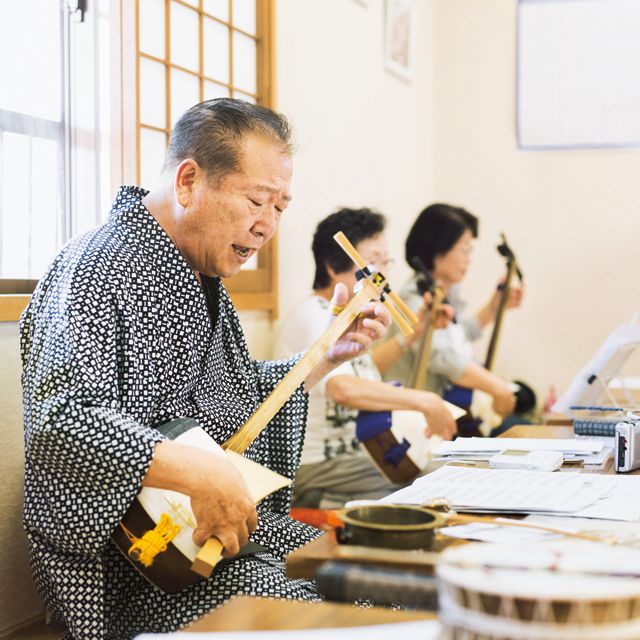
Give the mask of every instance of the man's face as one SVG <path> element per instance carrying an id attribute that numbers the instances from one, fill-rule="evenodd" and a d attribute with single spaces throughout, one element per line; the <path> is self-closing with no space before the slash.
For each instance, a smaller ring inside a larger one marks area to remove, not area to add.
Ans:
<path id="1" fill-rule="evenodd" d="M 192 269 L 210 276 L 230 277 L 237 274 L 241 268 L 272 236 L 276 230 L 281 216 L 291 197 L 292 160 L 280 144 L 256 135 L 249 135 L 244 139 L 240 156 L 240 169 L 217 183 L 208 179 L 198 166 L 191 187 L 183 189 L 178 176 L 177 197 L 182 206 L 176 217 L 174 241 Z"/>

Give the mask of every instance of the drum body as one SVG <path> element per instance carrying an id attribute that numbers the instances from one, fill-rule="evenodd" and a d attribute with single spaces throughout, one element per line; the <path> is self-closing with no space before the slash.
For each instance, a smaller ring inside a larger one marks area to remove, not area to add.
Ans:
<path id="1" fill-rule="evenodd" d="M 471 544 L 449 549 L 444 552 L 437 569 L 440 616 L 444 626 L 443 638 L 454 640 L 633 640 L 640 636 L 640 550 L 579 541 L 555 541 L 534 546 Z"/>

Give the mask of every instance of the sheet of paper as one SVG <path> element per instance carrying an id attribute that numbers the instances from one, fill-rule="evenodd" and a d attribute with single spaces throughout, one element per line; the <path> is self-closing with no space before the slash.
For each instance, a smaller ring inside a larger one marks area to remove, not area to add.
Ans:
<path id="1" fill-rule="evenodd" d="M 564 530 L 600 535 L 604 538 L 612 535 L 618 541 L 626 546 L 633 546 L 640 547 L 640 522 L 627 522 L 602 519 L 541 515 L 528 515 L 521 521 Z"/>
<path id="2" fill-rule="evenodd" d="M 615 446 L 615 437 L 604 436 L 582 435 L 576 435 L 575 438 L 579 440 L 592 440 L 596 441 L 601 442 L 604 448 L 609 448 L 613 449 Z"/>
<path id="3" fill-rule="evenodd" d="M 471 438 L 458 438 L 453 441 L 443 441 L 439 447 L 434 451 L 434 455 L 449 455 L 485 453 L 495 453 L 506 450 L 530 451 L 537 450 L 543 450 L 560 451 L 564 453 L 589 455 L 602 451 L 603 443 L 597 440 L 572 439 L 504 438 L 483 438 L 473 437 Z"/>
<path id="4" fill-rule="evenodd" d="M 576 517 L 631 522 L 640 522 L 640 476 L 606 475 L 585 474 L 594 477 L 594 487 L 600 490 L 604 490 L 601 496 L 591 504 L 569 513 L 563 514 L 559 512 L 539 512 L 540 515 L 564 515 Z"/>
<path id="5" fill-rule="evenodd" d="M 603 477 L 591 474 L 567 473 L 496 469 L 476 469 L 447 465 L 434 472 L 418 478 L 413 484 L 380 500 L 381 503 L 411 504 L 424 505 L 437 498 L 448 498 L 456 510 L 473 511 L 522 513 L 547 512 L 572 513 L 592 505 L 611 489 L 608 485 L 596 482 Z"/>
<path id="6" fill-rule="evenodd" d="M 589 361 L 578 373 L 565 393 L 557 400 L 552 409 L 554 412 L 569 414 L 573 405 L 589 406 L 593 405 L 612 404 L 608 397 L 607 387 L 610 380 L 617 374 L 631 354 L 640 344 L 640 326 L 632 323 L 619 326 L 609 335 L 593 357 Z"/>
<path id="7" fill-rule="evenodd" d="M 453 526 L 440 529 L 439 533 L 454 538 L 504 544 L 527 543 L 556 538 L 559 535 L 531 528 L 503 526 L 485 523 L 475 523 L 472 524 Z"/>
<path id="8" fill-rule="evenodd" d="M 434 620 L 425 620 L 379 625 L 301 630 L 274 631 L 206 632 L 200 632 L 196 634 L 184 632 L 177 632 L 165 634 L 144 634 L 137 636 L 135 640 L 170 640 L 174 639 L 189 640 L 196 638 L 200 640 L 296 640 L 300 639 L 319 640 L 325 640 L 329 637 L 333 640 L 385 640 L 400 637 L 404 640 L 436 640 L 440 637 L 441 629 L 440 623 Z"/>
<path id="9" fill-rule="evenodd" d="M 630 521 L 640 521 L 640 476 L 610 475 L 604 476 L 598 475 L 597 480 L 599 486 L 607 489 L 606 493 L 596 502 L 575 512 L 576 516 L 591 518 Z"/>
<path id="10" fill-rule="evenodd" d="M 613 454 L 613 449 L 609 447 L 604 447 L 600 452 L 585 456 L 575 456 L 573 459 L 580 460 L 586 465 L 601 465 L 609 459 Z M 566 457 L 565 456 L 565 460 L 571 459 Z"/>

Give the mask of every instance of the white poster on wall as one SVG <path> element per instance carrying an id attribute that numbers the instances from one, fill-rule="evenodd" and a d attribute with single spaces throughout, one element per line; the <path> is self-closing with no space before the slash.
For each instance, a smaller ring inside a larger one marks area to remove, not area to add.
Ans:
<path id="1" fill-rule="evenodd" d="M 519 145 L 523 148 L 535 149 L 621 146 L 640 146 L 640 0 L 520 0 L 518 13 L 517 124 Z"/>

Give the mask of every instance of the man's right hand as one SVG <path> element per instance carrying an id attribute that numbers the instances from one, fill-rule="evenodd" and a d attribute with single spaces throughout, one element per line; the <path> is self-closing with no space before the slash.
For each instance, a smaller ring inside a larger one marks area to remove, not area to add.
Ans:
<path id="1" fill-rule="evenodd" d="M 191 506 L 198 525 L 193 534 L 194 544 L 202 546 L 208 538 L 214 536 L 218 538 L 224 547 L 223 556 L 227 557 L 236 555 L 247 542 L 249 535 L 257 528 L 257 514 L 247 486 L 241 475 L 226 458 L 215 456 L 215 463 L 197 472 L 202 475 L 197 480 L 191 494 Z"/>
<path id="2" fill-rule="evenodd" d="M 218 538 L 223 546 L 223 557 L 235 556 L 247 542 L 249 534 L 257 528 L 257 514 L 246 483 L 238 471 L 226 458 L 208 451 L 166 440 L 156 445 L 153 460 L 141 485 L 178 491 L 191 497 L 191 505 L 197 524 L 193 534 L 194 543 L 201 546 L 212 536 Z"/>

